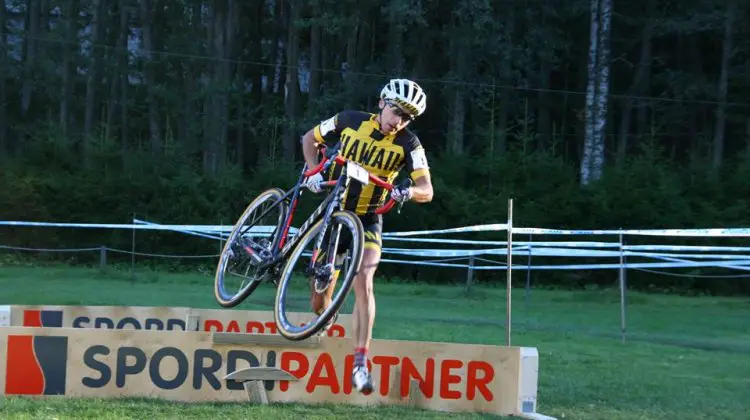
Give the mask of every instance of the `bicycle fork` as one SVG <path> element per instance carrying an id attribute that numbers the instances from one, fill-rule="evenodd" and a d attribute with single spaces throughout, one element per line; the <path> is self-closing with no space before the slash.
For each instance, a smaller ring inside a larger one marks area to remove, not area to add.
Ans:
<path id="1" fill-rule="evenodd" d="M 344 183 L 343 188 L 338 188 L 336 192 L 336 196 L 327 207 L 322 219 L 321 230 L 317 237 L 308 269 L 315 277 L 315 287 L 320 294 L 327 287 L 334 272 L 338 241 L 340 237 L 341 226 L 339 225 L 328 241 L 328 252 L 327 259 L 330 261 L 322 266 L 320 271 L 315 269 L 315 264 L 321 251 L 326 230 L 330 221 L 331 216 L 335 209 L 343 209 L 344 195 L 348 188 L 350 181 L 348 177 L 344 177 Z M 325 279 L 325 284 L 321 286 L 318 285 L 318 280 L 322 278 Z"/>

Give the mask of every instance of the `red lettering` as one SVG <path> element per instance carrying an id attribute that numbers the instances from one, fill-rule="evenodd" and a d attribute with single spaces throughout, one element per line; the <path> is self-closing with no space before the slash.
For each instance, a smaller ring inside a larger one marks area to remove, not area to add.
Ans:
<path id="1" fill-rule="evenodd" d="M 427 398 L 432 398 L 434 389 L 435 371 L 435 362 L 433 358 L 427 358 L 425 362 L 425 375 L 422 376 L 411 359 L 407 357 L 405 357 L 402 362 L 401 373 L 401 397 L 404 398 L 409 396 L 410 384 L 412 378 L 418 379 L 420 389 L 423 395 Z"/>
<path id="2" fill-rule="evenodd" d="M 272 334 L 276 334 L 277 332 L 277 327 L 276 323 L 272 322 L 267 322 L 266 321 L 265 326 L 269 331 Z"/>
<path id="3" fill-rule="evenodd" d="M 234 332 L 239 333 L 240 331 L 238 323 L 236 320 L 231 320 L 233 321 L 230 321 L 227 327 L 226 332 Z"/>
<path id="4" fill-rule="evenodd" d="M 452 374 L 449 371 L 454 368 L 460 368 L 463 366 L 463 362 L 456 360 L 445 360 L 441 363 L 440 380 L 440 390 L 439 394 L 442 399 L 458 399 L 462 397 L 460 391 L 448 389 L 450 384 L 456 384 L 461 382 L 461 376 Z"/>
<path id="5" fill-rule="evenodd" d="M 345 335 L 345 331 L 344 327 L 338 324 L 334 324 L 327 332 L 328 337 L 344 337 Z"/>
<path id="6" fill-rule="evenodd" d="M 317 359 L 312 372 L 308 380 L 306 389 L 308 393 L 313 393 L 318 386 L 328 386 L 333 394 L 337 394 L 340 392 L 338 379 L 334 365 L 330 354 L 326 353 L 322 353 Z M 326 372 L 325 376 L 322 376 L 324 369 Z"/>
<path id="7" fill-rule="evenodd" d="M 350 354 L 345 357 L 344 368 L 344 381 L 343 388 L 344 394 L 349 395 L 351 394 L 353 387 L 351 375 L 350 373 L 352 372 L 354 363 L 354 356 Z"/>
<path id="8" fill-rule="evenodd" d="M 485 400 L 489 402 L 493 401 L 494 397 L 488 385 L 494 378 L 494 369 L 491 364 L 483 361 L 471 361 L 468 363 L 467 386 L 467 399 L 471 401 L 475 398 L 477 389 L 481 393 Z M 481 371 L 483 373 L 481 378 L 477 378 L 477 373 Z"/>
<path id="9" fill-rule="evenodd" d="M 399 358 L 394 356 L 375 356 L 372 360 L 372 364 L 380 365 L 380 394 L 387 397 L 390 386 L 391 367 L 399 364 Z"/>
<path id="10" fill-rule="evenodd" d="M 281 353 L 280 369 L 288 372 L 297 378 L 302 379 L 307 373 L 309 369 L 309 363 L 307 358 L 304 354 L 299 352 L 290 351 Z M 279 389 L 282 391 L 287 391 L 289 387 L 289 381 L 279 381 Z M 296 362 L 297 366 L 295 369 L 291 369 L 291 362 Z"/>
<path id="11" fill-rule="evenodd" d="M 205 321 L 204 326 L 204 331 L 213 332 L 213 331 L 218 332 L 222 332 L 223 330 L 223 326 L 221 322 L 217 320 L 210 320 L 210 319 Z"/>
<path id="12" fill-rule="evenodd" d="M 249 333 L 264 333 L 265 330 L 263 325 L 259 322 L 255 321 L 248 321 L 246 324 L 246 332 Z"/>

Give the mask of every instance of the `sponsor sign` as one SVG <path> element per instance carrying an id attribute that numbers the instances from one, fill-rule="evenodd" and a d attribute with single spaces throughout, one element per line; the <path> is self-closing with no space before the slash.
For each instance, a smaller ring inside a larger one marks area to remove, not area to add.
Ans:
<path id="1" fill-rule="evenodd" d="M 55 327 L 109 329 L 126 330 L 130 329 L 143 330 L 178 331 L 194 330 L 212 332 L 229 332 L 263 334 L 278 334 L 272 311 L 259 311 L 173 307 L 117 306 L 74 306 L 52 305 L 33 306 L 23 305 L 0 305 L 0 326 Z M 326 333 L 329 337 L 341 337 L 350 336 L 351 314 L 340 314 L 337 321 Z M 312 313 L 296 313 L 290 315 L 291 321 L 301 323 L 311 319 Z"/>
<path id="2" fill-rule="evenodd" d="M 226 401 L 246 401 L 247 395 L 241 382 L 222 379 L 234 371 L 249 367 L 271 367 L 281 369 L 296 377 L 298 381 L 263 381 L 269 402 L 374 404 L 412 404 L 423 408 L 456 412 L 485 412 L 505 415 L 533 411 L 536 405 L 538 353 L 532 348 L 391 340 L 372 340 L 369 363 L 375 387 L 368 396 L 354 391 L 351 382 L 353 340 L 346 338 L 323 338 L 319 347 L 307 348 L 246 344 L 215 344 L 210 332 L 189 332 L 169 335 L 159 331 L 127 329 L 119 331 L 106 329 L 42 327 L 38 328 L 0 327 L 0 387 L 5 395 L 62 395 L 70 397 L 154 397 L 187 402 Z"/>

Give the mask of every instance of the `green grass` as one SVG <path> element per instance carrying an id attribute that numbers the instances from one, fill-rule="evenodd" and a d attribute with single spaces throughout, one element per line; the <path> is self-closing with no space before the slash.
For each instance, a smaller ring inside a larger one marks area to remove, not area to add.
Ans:
<path id="1" fill-rule="evenodd" d="M 566 291 L 533 290 L 526 303 L 523 289 L 513 291 L 512 345 L 537 347 L 540 355 L 539 412 L 564 419 L 704 419 L 737 418 L 750 411 L 750 299 L 743 298 L 685 297 L 627 292 L 627 341 L 621 342 L 619 294 L 614 290 Z M 133 281 L 128 272 L 62 268 L 5 267 L 0 270 L 1 303 L 25 304 L 158 305 L 214 308 L 211 277 L 199 274 L 185 275 L 140 271 Z M 374 338 L 505 344 L 505 289 L 477 287 L 466 295 L 460 287 L 390 283 L 375 285 L 378 307 Z M 118 400 L 31 399 L 14 397 L 0 400 L 0 418 L 93 418 L 110 419 L 133 418 L 384 418 L 485 418 L 493 416 L 455 415 L 395 407 L 372 408 L 338 405 L 273 405 L 261 408 L 244 404 L 177 404 L 136 399 Z M 273 288 L 261 286 L 239 309 L 271 309 Z"/>

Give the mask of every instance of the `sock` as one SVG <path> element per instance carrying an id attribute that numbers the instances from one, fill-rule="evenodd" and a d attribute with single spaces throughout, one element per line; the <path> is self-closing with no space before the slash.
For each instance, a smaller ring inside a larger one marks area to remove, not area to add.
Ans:
<path id="1" fill-rule="evenodd" d="M 357 347 L 355 348 L 354 357 L 354 365 L 355 367 L 359 367 L 366 366 L 367 354 L 367 349 L 363 347 Z"/>

